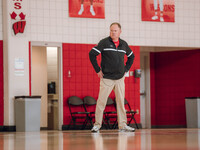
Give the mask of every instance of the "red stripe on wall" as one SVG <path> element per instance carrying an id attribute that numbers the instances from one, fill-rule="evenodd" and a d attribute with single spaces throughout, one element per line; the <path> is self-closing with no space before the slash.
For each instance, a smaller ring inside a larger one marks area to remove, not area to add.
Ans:
<path id="1" fill-rule="evenodd" d="M 3 126 L 4 118 L 4 84 L 3 71 L 4 73 L 3 68 L 3 42 L 1 39 L 0 44 L 0 126 Z"/>
<path id="2" fill-rule="evenodd" d="M 200 50 L 189 50 L 187 51 L 164 52 L 156 53 L 151 53 L 151 93 L 152 125 L 158 126 L 159 125 L 173 125 L 171 126 L 178 125 L 185 126 L 186 124 L 185 98 L 186 97 L 199 97 L 200 95 L 200 54 Z"/>
<path id="3" fill-rule="evenodd" d="M 29 96 L 31 96 L 31 42 L 29 40 Z"/>
<path id="4" fill-rule="evenodd" d="M 96 45 L 90 44 L 72 44 L 64 43 L 63 46 L 63 124 L 65 125 L 69 124 L 70 119 L 70 114 L 69 109 L 67 104 L 67 100 L 70 96 L 74 96 L 75 95 L 81 98 L 83 98 L 88 95 L 93 97 L 96 99 L 98 98 L 99 86 L 99 79 L 90 62 L 89 57 L 89 51 Z M 131 77 L 125 79 L 126 89 L 126 98 L 130 103 L 133 109 L 137 109 L 140 110 L 140 96 L 139 92 L 140 86 L 140 80 L 139 78 L 135 79 L 132 75 Z M 135 54 L 135 58 L 134 63 L 130 70 L 130 71 L 134 71 L 135 70 L 133 69 L 140 68 L 140 49 L 139 47 L 131 46 L 131 48 Z M 140 123 L 140 114 L 137 114 L 136 117 L 137 122 Z M 115 98 L 113 91 L 110 96 L 110 97 L 114 99 Z M 71 76 L 72 77 L 68 77 L 68 73 L 70 70 Z M 100 61 L 100 55 L 96 58 Z"/>

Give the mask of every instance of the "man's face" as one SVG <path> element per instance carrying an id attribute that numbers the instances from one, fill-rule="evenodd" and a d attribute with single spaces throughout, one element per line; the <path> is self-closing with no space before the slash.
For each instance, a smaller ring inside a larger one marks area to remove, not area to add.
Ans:
<path id="1" fill-rule="evenodd" d="M 113 24 L 110 28 L 110 37 L 111 37 L 113 41 L 118 41 L 119 38 L 121 33 L 121 29 L 119 28 L 117 24 Z"/>

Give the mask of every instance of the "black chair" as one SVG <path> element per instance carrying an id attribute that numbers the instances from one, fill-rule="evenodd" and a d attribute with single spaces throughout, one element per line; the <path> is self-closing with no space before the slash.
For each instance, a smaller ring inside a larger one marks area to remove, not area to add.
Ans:
<path id="1" fill-rule="evenodd" d="M 83 98 L 83 100 L 85 107 L 85 111 L 88 112 L 89 112 L 90 121 L 92 125 L 93 125 L 93 124 L 95 121 L 95 113 L 96 103 L 97 103 L 96 99 L 90 96 L 87 96 Z"/>
<path id="2" fill-rule="evenodd" d="M 130 125 L 131 121 L 133 120 L 137 128 L 138 129 L 139 129 L 138 125 L 135 119 L 135 115 L 137 112 L 132 109 L 131 108 L 130 104 L 129 103 L 126 99 L 125 97 L 124 101 L 125 109 L 126 109 L 127 119 L 127 125 Z"/>
<path id="3" fill-rule="evenodd" d="M 84 107 L 84 103 L 83 103 L 82 99 L 76 96 L 72 96 L 68 98 L 68 102 L 69 110 L 71 115 L 71 119 L 70 123 L 68 127 L 69 130 L 71 125 L 73 122 L 73 128 L 76 129 L 77 125 L 82 125 L 82 128 L 80 129 L 84 129 L 86 126 L 90 121 L 89 112 L 86 112 Z"/>
<path id="4" fill-rule="evenodd" d="M 137 112 L 133 110 L 132 110 L 130 105 L 126 99 L 124 99 L 124 103 L 126 111 L 127 119 L 127 125 L 130 125 L 132 120 L 133 120 L 137 128 L 138 129 L 139 129 L 138 125 L 135 119 L 135 115 Z M 116 121 L 113 126 L 113 128 L 117 128 L 118 126 L 118 122 Z"/>
<path id="5" fill-rule="evenodd" d="M 109 129 L 114 129 L 115 127 L 115 125 L 117 121 L 117 116 L 116 105 L 114 101 L 109 97 L 108 97 L 106 105 L 104 112 L 104 120 L 103 118 L 104 124 L 106 124 Z"/>

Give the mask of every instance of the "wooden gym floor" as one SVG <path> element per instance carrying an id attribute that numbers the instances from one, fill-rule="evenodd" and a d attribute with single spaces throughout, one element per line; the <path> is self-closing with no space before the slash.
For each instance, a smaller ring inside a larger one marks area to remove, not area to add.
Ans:
<path id="1" fill-rule="evenodd" d="M 135 132 L 121 133 L 116 130 L 101 130 L 100 133 L 92 133 L 88 130 L 80 131 L 51 131 L 29 132 L 0 132 L 0 150 L 196 150 L 200 149 L 200 129 L 191 129 L 184 128 L 180 129 L 140 129 Z"/>

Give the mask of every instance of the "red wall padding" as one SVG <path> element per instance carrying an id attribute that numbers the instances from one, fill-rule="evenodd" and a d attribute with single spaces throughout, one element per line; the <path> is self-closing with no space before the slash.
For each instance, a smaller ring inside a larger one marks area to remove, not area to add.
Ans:
<path id="1" fill-rule="evenodd" d="M 4 82 L 3 77 L 3 42 L 1 39 L 0 44 L 0 126 L 3 126 L 4 118 L 4 103 L 3 98 L 4 100 L 4 95 L 3 92 L 4 94 L 4 90 L 3 86 L 4 88 L 3 80 Z"/>
<path id="2" fill-rule="evenodd" d="M 153 53 L 150 54 L 151 66 L 151 106 L 152 112 L 151 119 L 152 125 L 173 125 L 171 126 L 178 125 L 185 126 L 186 124 L 185 98 L 186 97 L 200 97 L 200 50 L 189 50 L 187 51 L 161 52 Z"/>
<path id="3" fill-rule="evenodd" d="M 84 97 L 89 95 L 90 96 L 94 97 L 96 99 L 98 98 L 99 86 L 99 79 L 90 62 L 89 57 L 89 51 L 96 45 L 90 44 L 72 44 L 64 43 L 63 46 L 63 124 L 65 125 L 69 124 L 70 119 L 70 115 L 69 110 L 67 103 L 67 99 L 71 96 L 75 95 L 83 99 Z M 139 91 L 140 87 L 140 80 L 136 79 L 132 76 L 130 77 L 125 79 L 126 87 L 126 97 L 129 101 L 132 107 L 136 110 L 136 109 L 140 110 L 140 96 Z M 136 69 L 140 68 L 140 54 L 139 47 L 130 46 L 133 51 L 135 55 L 134 65 L 132 66 L 130 70 L 132 71 Z M 140 115 L 136 113 L 136 119 L 139 124 L 140 122 Z M 114 93 L 112 92 L 110 96 L 112 98 L 114 98 Z M 68 72 L 70 71 L 71 73 L 71 77 L 68 77 Z M 100 61 L 100 57 L 98 55 L 98 61 Z"/>

